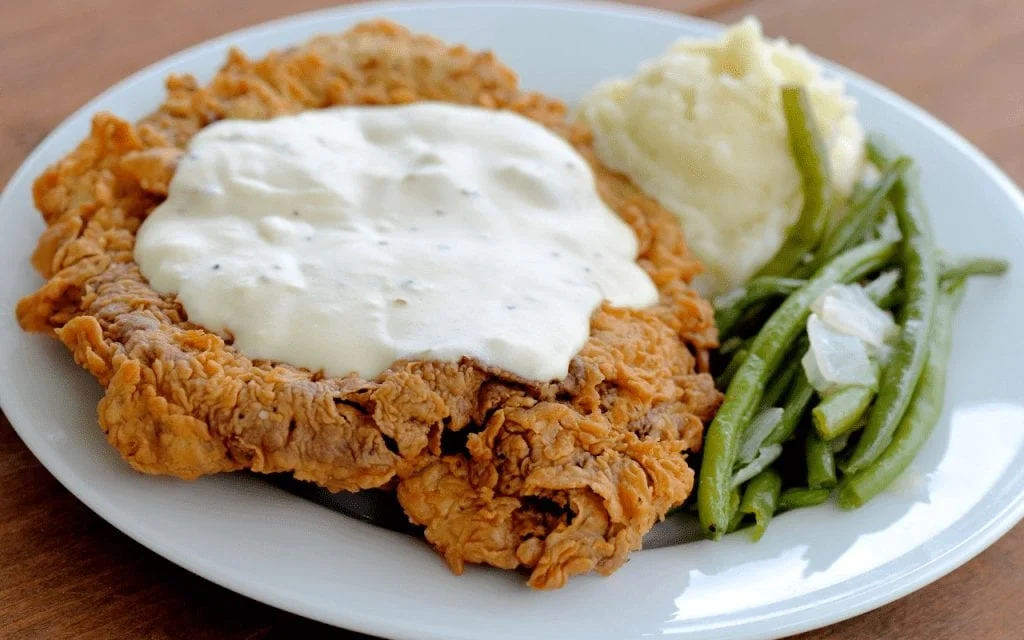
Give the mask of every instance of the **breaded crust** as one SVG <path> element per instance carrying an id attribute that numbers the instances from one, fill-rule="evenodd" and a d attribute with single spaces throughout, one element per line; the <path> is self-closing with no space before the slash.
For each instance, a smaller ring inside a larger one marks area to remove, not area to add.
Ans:
<path id="1" fill-rule="evenodd" d="M 36 180 L 33 196 L 47 224 L 31 262 L 48 282 L 17 305 L 18 320 L 26 330 L 55 334 L 106 389 L 98 417 L 110 443 L 139 471 L 188 478 L 225 471 L 288 472 L 336 491 L 393 485 L 405 510 L 457 573 L 466 562 L 531 570 L 531 587 L 561 587 L 569 575 L 594 570 L 607 574 L 621 565 L 649 528 L 689 495 L 694 478 L 682 452 L 700 449 L 703 427 L 722 399 L 702 365 L 717 339 L 710 307 L 687 284 L 699 270 L 673 217 L 623 178 L 596 162 L 587 130 L 567 124 L 563 104 L 519 89 L 514 73 L 488 53 L 475 53 L 379 20 L 253 61 L 235 50 L 208 87 L 187 76 L 170 76 L 166 103 L 135 126 L 108 113 L 95 116 L 90 137 Z M 538 384 L 465 358 L 460 362 L 398 362 L 375 379 L 331 378 L 286 364 L 249 360 L 222 338 L 190 323 L 178 300 L 151 290 L 132 258 L 135 234 L 147 214 L 163 199 L 182 149 L 200 128 L 223 118 L 262 118 L 343 104 L 400 104 L 419 100 L 438 100 L 512 110 L 540 122 L 568 139 L 594 167 L 601 196 L 636 231 L 642 249 L 638 261 L 660 288 L 660 304 L 647 310 L 626 310 L 605 305 L 592 316 L 591 335 L 563 381 Z"/>

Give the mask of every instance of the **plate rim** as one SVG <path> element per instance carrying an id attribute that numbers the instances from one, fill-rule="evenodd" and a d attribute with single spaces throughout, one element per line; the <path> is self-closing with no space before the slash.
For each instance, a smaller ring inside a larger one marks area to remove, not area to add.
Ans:
<path id="1" fill-rule="evenodd" d="M 152 62 L 105 89 L 67 116 L 25 156 L 0 192 L 0 212 L 13 197 L 14 185 L 25 180 L 31 164 L 55 138 L 59 137 L 85 114 L 92 113 L 106 97 L 154 74 L 166 73 L 166 69 L 240 40 L 287 27 L 334 18 L 355 17 L 377 13 L 386 18 L 391 11 L 419 7 L 533 9 L 605 14 L 613 18 L 641 19 L 715 32 L 722 30 L 722 23 L 670 11 L 599 0 L 380 0 L 311 10 L 239 28 L 195 44 Z M 745 628 L 766 618 L 776 621 L 770 630 L 752 632 L 747 638 L 766 638 L 806 631 L 845 620 L 893 602 L 949 574 L 978 555 L 1024 519 L 1024 494 L 1018 494 L 981 526 L 933 559 L 881 584 L 874 584 L 800 607 L 792 607 L 780 613 L 748 616 L 738 613 L 733 629 Z M 227 575 L 191 559 L 186 549 L 177 548 L 172 541 L 148 537 L 86 485 L 76 482 L 57 456 L 48 456 L 23 436 L 18 424 L 29 425 L 32 421 L 7 394 L 6 385 L 0 379 L 0 403 L 14 431 L 51 475 L 84 505 L 128 537 L 167 560 L 207 580 L 265 604 L 309 618 L 335 624 L 297 602 L 276 596 L 273 591 Z M 977 147 L 939 119 L 891 89 L 837 63 L 812 54 L 812 58 L 841 73 L 844 79 L 865 87 L 890 108 L 905 112 L 977 166 L 1024 216 L 1024 195 L 1014 181 Z M 353 610 L 337 611 L 333 617 L 350 630 L 396 638 L 441 638 L 445 636 Z"/>

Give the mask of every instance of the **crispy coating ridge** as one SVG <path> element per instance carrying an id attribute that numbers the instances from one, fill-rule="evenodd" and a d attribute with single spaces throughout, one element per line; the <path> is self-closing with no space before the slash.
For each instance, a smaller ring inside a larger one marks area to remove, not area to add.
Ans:
<path id="1" fill-rule="evenodd" d="M 99 421 L 111 444 L 139 471 L 187 478 L 226 471 L 288 472 L 336 491 L 394 485 L 402 506 L 457 573 L 466 562 L 529 570 L 531 587 L 561 587 L 570 575 L 595 570 L 606 575 L 620 566 L 650 527 L 689 495 L 694 478 L 682 452 L 700 449 L 703 427 L 722 399 L 704 370 L 708 351 L 717 341 L 710 306 L 687 285 L 699 270 L 673 217 L 622 177 L 602 168 L 591 151 L 589 131 L 566 123 L 563 104 L 519 89 L 514 73 L 489 54 L 452 46 L 377 20 L 252 62 L 237 50 L 206 88 L 187 75 L 169 77 L 167 102 L 135 126 L 108 113 L 95 116 L 89 137 L 36 180 L 33 196 L 47 224 L 31 260 L 47 282 L 16 307 L 22 328 L 56 335 L 107 390 L 99 406 Z M 564 380 L 545 383 L 524 380 L 469 359 L 458 362 L 398 362 L 375 379 L 331 378 L 285 364 L 249 360 L 222 338 L 188 322 L 187 313 L 173 296 L 161 296 L 149 287 L 132 258 L 135 234 L 147 214 L 163 199 L 183 148 L 199 129 L 222 118 L 262 118 L 342 104 L 400 104 L 420 100 L 437 100 L 512 110 L 540 122 L 568 139 L 594 167 L 601 196 L 636 231 L 642 251 L 638 260 L 661 290 L 659 305 L 638 311 L 605 305 L 592 316 L 591 335 Z"/>

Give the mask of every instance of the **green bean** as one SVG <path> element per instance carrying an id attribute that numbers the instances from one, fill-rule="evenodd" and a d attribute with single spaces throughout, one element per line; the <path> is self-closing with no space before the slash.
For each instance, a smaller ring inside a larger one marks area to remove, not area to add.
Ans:
<path id="1" fill-rule="evenodd" d="M 738 488 L 733 490 L 730 496 L 730 508 L 732 515 L 730 519 L 729 532 L 737 530 L 741 525 L 744 515 L 739 509 L 741 498 L 741 493 Z"/>
<path id="2" fill-rule="evenodd" d="M 834 455 L 828 443 L 822 439 L 814 429 L 808 429 L 805 438 L 805 453 L 807 468 L 808 486 L 814 489 L 830 488 L 836 486 L 837 480 Z"/>
<path id="3" fill-rule="evenodd" d="M 828 212 L 832 199 L 832 190 L 828 152 L 810 106 L 808 95 L 802 86 L 784 86 L 781 90 L 781 99 L 788 130 L 790 148 L 801 177 L 803 196 L 803 206 L 798 220 L 788 231 L 788 235 L 782 246 L 772 259 L 760 270 L 759 275 L 787 275 L 820 243 L 828 222 Z"/>
<path id="4" fill-rule="evenodd" d="M 1009 267 L 1007 260 L 983 257 L 961 259 L 955 262 L 941 265 L 940 280 L 945 281 L 955 280 L 975 276 L 998 276 L 1004 274 Z"/>
<path id="5" fill-rule="evenodd" d="M 743 287 L 715 299 L 715 321 L 720 335 L 725 336 L 731 335 L 735 327 L 743 318 L 745 312 L 757 303 L 777 297 L 783 297 L 791 294 L 807 283 L 804 280 L 771 276 L 761 276 L 754 278 Z"/>
<path id="6" fill-rule="evenodd" d="M 838 437 L 828 441 L 829 447 L 834 454 L 843 451 L 849 443 L 850 437 L 850 433 L 846 433 Z"/>
<path id="7" fill-rule="evenodd" d="M 761 404 L 762 408 L 768 408 L 776 406 L 783 394 L 790 388 L 798 373 L 802 369 L 801 358 L 808 347 L 804 340 L 798 340 L 788 357 L 788 361 L 778 374 L 774 376 L 766 388 L 762 397 Z"/>
<path id="8" fill-rule="evenodd" d="M 739 512 L 745 515 L 753 515 L 755 519 L 753 530 L 753 536 L 755 540 L 759 540 L 765 531 L 772 516 L 775 512 L 777 507 L 782 485 L 781 476 L 775 471 L 771 469 L 766 469 L 753 478 L 746 488 L 739 506 Z"/>
<path id="9" fill-rule="evenodd" d="M 729 363 L 715 381 L 719 389 L 723 390 L 728 388 L 735 375 L 742 365 L 749 353 L 749 348 L 739 348 L 733 355 Z"/>
<path id="10" fill-rule="evenodd" d="M 746 335 L 750 336 L 756 333 L 764 323 L 773 310 L 771 301 L 756 303 L 745 309 L 735 321 L 725 317 L 724 328 L 719 328 L 719 338 L 730 338 L 734 336 Z"/>
<path id="11" fill-rule="evenodd" d="M 896 287 L 886 296 L 880 299 L 877 304 L 880 308 L 887 310 L 897 308 L 903 304 L 905 297 L 902 287 Z"/>
<path id="12" fill-rule="evenodd" d="M 871 184 L 867 182 L 864 178 L 862 178 L 854 183 L 853 187 L 850 194 L 846 199 L 844 204 L 847 209 L 855 202 L 862 201 L 871 189 Z M 841 220 L 835 220 L 828 233 L 832 233 L 838 225 Z"/>
<path id="13" fill-rule="evenodd" d="M 757 408 L 767 380 L 778 368 L 788 348 L 803 330 L 812 303 L 831 285 L 842 282 L 850 282 L 881 268 L 895 255 L 895 243 L 879 241 L 865 244 L 843 253 L 823 268 L 801 289 L 789 297 L 771 316 L 751 343 L 750 351 L 730 382 L 724 400 L 706 435 L 698 489 L 698 510 L 705 535 L 719 539 L 727 527 L 729 519 L 727 502 L 733 475 L 733 468 L 742 434 Z"/>
<path id="14" fill-rule="evenodd" d="M 785 490 L 781 493 L 778 501 L 777 510 L 779 512 L 814 506 L 824 503 L 830 495 L 829 489 L 815 489 L 800 487 L 794 487 Z"/>
<path id="15" fill-rule="evenodd" d="M 951 345 L 952 323 L 956 308 L 963 296 L 963 279 L 950 283 L 939 296 L 935 325 L 931 338 L 927 363 L 914 395 L 913 402 L 901 421 L 888 447 L 874 462 L 844 480 L 838 494 L 838 502 L 841 507 L 850 509 L 861 506 L 886 488 L 905 471 L 931 434 L 942 412 L 945 387 L 946 367 Z"/>
<path id="16" fill-rule="evenodd" d="M 783 416 L 776 428 L 766 441 L 764 445 L 781 444 L 790 439 L 805 416 L 815 393 L 801 366 L 801 368 L 783 406 Z"/>
<path id="17" fill-rule="evenodd" d="M 875 396 L 875 391 L 867 387 L 861 386 L 849 386 L 834 392 L 823 399 L 812 411 L 813 424 L 820 437 L 825 440 L 832 440 L 849 432 L 855 427 L 870 405 Z"/>
<path id="18" fill-rule="evenodd" d="M 793 370 L 792 379 L 785 390 L 786 395 L 782 403 L 783 412 L 782 417 L 774 430 L 765 441 L 763 445 L 780 444 L 790 439 L 803 419 L 814 392 L 807 379 L 801 362 L 802 357 L 809 347 L 809 339 L 805 334 L 800 336 L 790 350 L 789 363 L 786 368 Z M 773 388 L 778 380 L 786 375 L 785 370 L 782 375 L 776 377 L 766 390 L 762 406 L 776 392 Z M 772 404 L 778 401 L 781 395 Z"/>
<path id="19" fill-rule="evenodd" d="M 925 364 L 934 316 L 938 283 L 938 270 L 935 249 L 929 225 L 917 194 L 910 191 L 914 186 L 905 178 L 898 182 L 891 195 L 901 232 L 900 253 L 904 276 L 905 300 L 899 312 L 899 324 L 902 330 L 882 374 L 878 395 L 861 438 L 843 468 L 846 473 L 855 473 L 874 461 L 887 447 L 909 404 Z"/>
<path id="20" fill-rule="evenodd" d="M 884 169 L 878 181 L 851 200 L 848 210 L 842 219 L 827 235 L 811 261 L 797 268 L 795 275 L 806 276 L 812 274 L 823 264 L 836 255 L 863 241 L 875 223 L 890 191 L 911 164 L 909 158 L 901 157 Z"/>
<path id="21" fill-rule="evenodd" d="M 718 355 L 723 356 L 729 356 L 746 343 L 745 339 L 738 337 L 733 337 L 723 341 L 717 352 Z"/>

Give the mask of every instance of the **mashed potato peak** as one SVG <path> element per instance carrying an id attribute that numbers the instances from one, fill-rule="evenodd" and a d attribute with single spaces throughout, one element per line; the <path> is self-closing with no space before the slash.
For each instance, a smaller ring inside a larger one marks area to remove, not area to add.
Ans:
<path id="1" fill-rule="evenodd" d="M 802 203 L 799 175 L 791 157 L 779 93 L 780 86 L 791 82 L 807 87 L 813 110 L 829 148 L 833 179 L 839 193 L 849 193 L 862 165 L 864 132 L 855 115 L 856 102 L 845 94 L 842 82 L 823 77 L 821 69 L 802 49 L 782 40 L 764 40 L 760 24 L 750 17 L 727 31 L 720 40 L 681 40 L 662 56 L 644 64 L 632 79 L 616 79 L 600 84 L 582 102 L 578 116 L 594 130 L 596 153 L 605 164 L 625 174 L 680 218 L 690 245 L 707 269 L 701 286 L 709 293 L 719 293 L 742 284 L 778 250 L 790 225 L 797 219 Z"/>

